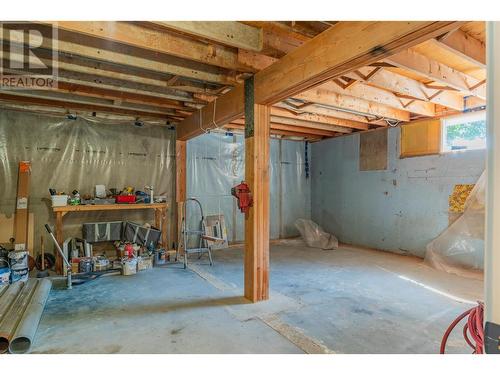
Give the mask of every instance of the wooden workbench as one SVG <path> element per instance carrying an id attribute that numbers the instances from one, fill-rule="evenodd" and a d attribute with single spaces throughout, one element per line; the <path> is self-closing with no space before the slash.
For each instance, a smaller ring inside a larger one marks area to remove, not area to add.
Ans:
<path id="1" fill-rule="evenodd" d="M 67 214 L 71 212 L 107 211 L 126 210 L 141 210 L 150 209 L 154 210 L 155 216 L 155 227 L 161 229 L 161 243 L 164 248 L 168 250 L 167 233 L 167 213 L 168 203 L 154 203 L 150 204 L 144 203 L 131 203 L 129 204 L 111 204 L 89 205 L 71 205 L 60 207 L 53 207 L 53 211 L 56 217 L 55 230 L 55 236 L 62 249 L 64 240 L 63 231 L 63 217 Z M 62 273 L 62 259 L 56 251 L 56 270 L 58 273 Z"/>

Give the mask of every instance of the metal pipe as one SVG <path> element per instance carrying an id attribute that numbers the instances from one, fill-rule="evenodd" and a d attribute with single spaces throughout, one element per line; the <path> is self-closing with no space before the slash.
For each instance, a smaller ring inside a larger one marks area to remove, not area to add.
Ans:
<path id="1" fill-rule="evenodd" d="M 6 317 L 0 324 L 0 353 L 6 353 L 9 347 L 10 340 L 11 340 L 15 330 L 28 304 L 37 284 L 38 280 L 36 279 L 30 279 L 24 286 L 7 312 Z"/>
<path id="2" fill-rule="evenodd" d="M 50 280 L 44 279 L 39 281 L 36 289 L 14 333 L 9 346 L 9 352 L 15 354 L 20 354 L 28 352 L 34 339 L 43 311 L 51 289 L 52 284 Z"/>
<path id="3" fill-rule="evenodd" d="M 0 325 L 5 317 L 7 312 L 18 295 L 20 291 L 24 285 L 24 282 L 18 282 L 7 286 L 5 291 L 0 298 Z"/>
<path id="4" fill-rule="evenodd" d="M 65 256 L 64 253 L 61 248 L 50 227 L 48 224 L 44 224 L 47 231 L 51 237 L 56 247 L 56 248 L 60 254 L 67 268 L 67 289 L 72 289 L 72 274 L 71 265 L 68 260 Z"/>

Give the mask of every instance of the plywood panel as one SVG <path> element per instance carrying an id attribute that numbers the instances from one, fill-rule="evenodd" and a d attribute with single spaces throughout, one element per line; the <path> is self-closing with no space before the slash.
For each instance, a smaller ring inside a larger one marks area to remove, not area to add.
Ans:
<path id="1" fill-rule="evenodd" d="M 440 152 L 441 142 L 441 123 L 439 119 L 434 119 L 430 120 L 424 120 L 404 125 L 401 128 L 401 158 L 416 156 L 437 154 Z"/>
<path id="2" fill-rule="evenodd" d="M 359 167 L 360 171 L 387 170 L 387 160 L 388 156 L 387 149 L 387 130 L 385 129 L 374 131 L 360 134 L 360 144 Z"/>

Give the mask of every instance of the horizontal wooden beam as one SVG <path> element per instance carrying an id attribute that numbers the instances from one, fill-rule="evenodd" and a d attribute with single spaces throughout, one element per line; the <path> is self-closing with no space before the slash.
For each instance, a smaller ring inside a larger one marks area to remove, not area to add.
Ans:
<path id="1" fill-rule="evenodd" d="M 0 93 L 0 101 L 11 102 L 17 104 L 24 104 L 42 106 L 61 108 L 72 110 L 83 110 L 91 112 L 98 112 L 115 114 L 119 114 L 137 117 L 138 118 L 157 118 L 167 120 L 169 115 L 168 111 L 165 113 L 151 112 L 125 108 L 121 108 L 118 106 L 107 106 L 90 103 L 73 102 L 69 100 L 61 100 L 51 99 L 23 94 L 14 94 Z"/>
<path id="2" fill-rule="evenodd" d="M 482 99 L 486 99 L 486 84 L 475 78 L 465 74 L 435 60 L 429 58 L 410 49 L 408 49 L 385 59 L 385 62 L 389 63 L 395 66 L 409 71 L 428 79 L 439 83 L 443 85 L 448 86 L 466 94 L 476 96 Z"/>
<path id="3" fill-rule="evenodd" d="M 232 47 L 258 52 L 262 50 L 263 46 L 263 38 L 262 29 L 243 24 L 235 21 L 155 21 L 150 23 L 191 36 L 200 37 L 207 40 Z"/>
<path id="4" fill-rule="evenodd" d="M 271 122 L 270 125 L 272 134 L 284 134 L 281 132 L 288 132 L 288 135 L 303 136 L 312 136 L 331 137 L 336 135 L 337 133 L 333 131 L 324 130 L 298 126 L 294 126 L 273 122 Z M 236 129 L 244 129 L 244 124 L 241 119 L 233 121 L 225 126 Z"/>
<path id="5" fill-rule="evenodd" d="M 79 39 L 71 35 L 66 35 L 61 30 L 58 41 L 52 41 L 50 37 L 46 36 L 42 38 L 36 35 L 30 36 L 32 43 L 48 49 L 56 42 L 58 54 L 66 54 L 70 56 L 79 56 L 96 61 L 102 61 L 127 67 L 131 67 L 164 74 L 169 74 L 212 83 L 227 85 L 233 85 L 239 82 L 236 78 L 227 74 L 227 72 L 215 67 L 202 64 L 197 64 L 187 60 L 183 61 L 177 58 L 157 54 L 153 57 L 149 58 L 132 54 L 127 49 L 125 45 L 121 47 L 110 42 L 96 40 L 93 45 L 86 45 L 79 43 Z M 22 33 L 10 33 L 11 41 L 22 44 L 24 43 L 25 38 Z M 2 41 L 6 37 L 5 33 L 1 33 L 0 38 Z M 3 24 L 1 27 L 8 28 L 8 24 Z"/>
<path id="6" fill-rule="evenodd" d="M 485 44 L 469 35 L 459 29 L 458 29 L 437 38 L 437 41 L 444 47 L 482 68 L 486 68 L 486 49 Z"/>
<path id="7" fill-rule="evenodd" d="M 271 105 L 353 70 L 376 62 L 399 51 L 459 27 L 461 22 L 413 22 L 339 22 L 330 28 L 283 57 L 277 62 L 254 75 L 255 89 L 255 103 Z M 203 129 L 215 127 L 214 123 L 221 125 L 243 116 L 244 104 L 243 85 L 239 84 L 233 89 L 205 107 L 198 113 L 188 118 L 179 124 L 177 136 L 182 141 L 203 133 Z"/>
<path id="8" fill-rule="evenodd" d="M 298 120 L 307 121 L 311 123 L 317 123 L 322 124 L 333 125 L 339 127 L 343 127 L 362 130 L 368 130 L 369 127 L 366 123 L 339 118 L 332 117 L 321 114 L 311 113 L 295 113 L 287 109 L 277 107 L 273 106 L 271 109 L 271 116 L 283 117 Z"/>
<path id="9" fill-rule="evenodd" d="M 129 45 L 136 47 L 186 59 L 231 70 L 246 72 L 254 72 L 258 70 L 257 68 L 239 63 L 237 52 L 222 46 L 215 44 L 208 44 L 189 38 L 184 37 L 126 22 L 114 21 L 59 21 L 50 23 L 51 25 L 60 29 L 93 37 Z"/>

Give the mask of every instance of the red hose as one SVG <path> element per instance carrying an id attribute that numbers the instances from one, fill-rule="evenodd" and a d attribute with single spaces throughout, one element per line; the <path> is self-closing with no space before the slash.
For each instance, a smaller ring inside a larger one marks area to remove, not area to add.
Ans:
<path id="1" fill-rule="evenodd" d="M 440 354 L 445 354 L 445 347 L 450 334 L 460 321 L 468 316 L 467 321 L 463 329 L 463 336 L 467 344 L 474 350 L 472 354 L 482 354 L 484 345 L 484 334 L 483 321 L 484 307 L 483 303 L 479 302 L 477 306 L 468 310 L 461 314 L 453 321 L 445 332 L 442 339 L 440 349 Z"/>

